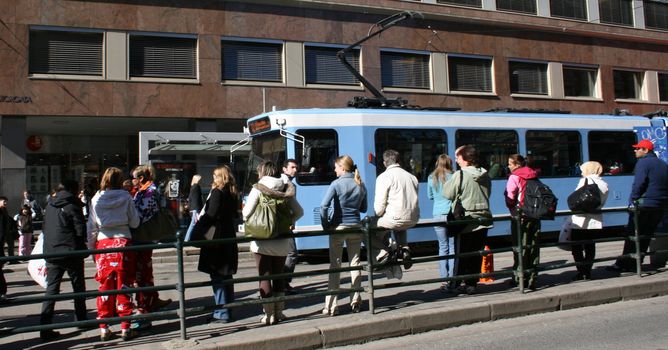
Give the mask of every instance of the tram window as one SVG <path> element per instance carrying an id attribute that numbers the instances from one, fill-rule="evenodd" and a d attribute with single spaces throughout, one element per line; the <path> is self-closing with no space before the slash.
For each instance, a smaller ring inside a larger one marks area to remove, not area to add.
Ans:
<path id="1" fill-rule="evenodd" d="M 580 171 L 579 166 L 582 162 L 580 133 L 573 131 L 527 131 L 526 136 L 526 141 L 527 157 L 529 165 L 539 173 L 541 177 L 558 176 L 580 176 Z"/>
<path id="2" fill-rule="evenodd" d="M 436 130 L 414 129 L 409 130 L 391 129 L 378 129 L 375 134 L 376 171 L 378 175 L 385 171 L 382 156 L 383 152 L 389 149 L 393 149 L 400 153 L 400 165 L 406 170 L 415 175 L 420 182 L 426 182 L 428 176 L 432 171 L 438 155 L 446 153 L 446 133 L 442 130 Z"/>
<path id="3" fill-rule="evenodd" d="M 275 132 L 254 136 L 251 144 L 252 150 L 250 157 L 248 160 L 248 168 L 245 182 L 244 193 L 248 193 L 250 190 L 250 186 L 258 181 L 256 169 L 258 165 L 264 161 L 271 161 L 280 167 L 286 158 L 286 139 L 276 132 Z"/>
<path id="4" fill-rule="evenodd" d="M 636 161 L 633 152 L 632 145 L 636 143 L 636 135 L 632 132 L 591 131 L 588 135 L 589 149 L 589 156 L 590 160 L 600 162 L 603 166 L 604 175 L 609 175 L 632 174 Z"/>
<path id="5" fill-rule="evenodd" d="M 458 147 L 463 145 L 472 144 L 477 148 L 480 158 L 479 165 L 488 170 L 489 177 L 493 179 L 504 178 L 508 175 L 507 160 L 510 155 L 518 152 L 518 136 L 515 131 L 507 130 L 457 130 L 455 137 L 455 142 Z"/>
<path id="6" fill-rule="evenodd" d="M 305 144 L 296 143 L 296 158 L 299 162 L 299 168 L 296 179 L 298 184 L 303 185 L 316 185 L 329 184 L 337 178 L 334 169 L 334 163 L 338 153 L 337 133 L 333 130 L 298 130 L 297 134 L 304 136 L 305 140 Z"/>

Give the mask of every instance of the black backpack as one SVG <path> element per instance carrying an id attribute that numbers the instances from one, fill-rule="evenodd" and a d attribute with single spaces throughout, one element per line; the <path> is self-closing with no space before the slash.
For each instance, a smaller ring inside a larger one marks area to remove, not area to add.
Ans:
<path id="1" fill-rule="evenodd" d="M 558 199 L 557 198 L 549 187 L 537 179 L 527 179 L 524 194 L 524 201 L 520 208 L 524 216 L 532 219 L 543 220 L 554 220 L 557 206 Z"/>

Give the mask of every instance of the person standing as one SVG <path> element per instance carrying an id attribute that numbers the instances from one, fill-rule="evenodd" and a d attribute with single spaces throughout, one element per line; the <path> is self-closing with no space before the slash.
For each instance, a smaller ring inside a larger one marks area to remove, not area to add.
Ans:
<path id="1" fill-rule="evenodd" d="M 133 184 L 137 186 L 137 191 L 134 197 L 134 203 L 140 218 L 140 225 L 148 221 L 160 211 L 160 193 L 153 181 L 155 172 L 151 166 L 147 165 L 139 165 L 133 170 L 132 174 Z M 137 251 L 136 261 L 137 265 L 136 272 L 136 283 L 138 287 L 150 287 L 154 286 L 154 280 L 152 264 L 152 249 Z M 136 296 L 137 308 L 139 313 L 147 313 L 158 310 L 170 304 L 173 300 L 169 299 L 165 300 L 159 299 L 159 295 L 157 291 L 149 291 L 145 292 L 138 292 Z M 139 322 L 133 322 L 133 328 L 145 328 L 150 327 L 150 321 L 143 321 Z M 151 244 L 154 242 L 150 242 L 141 241 L 135 237 L 132 243 L 134 245 L 142 245 Z"/>
<path id="2" fill-rule="evenodd" d="M 644 139 L 633 146 L 637 161 L 634 172 L 634 177 L 628 206 L 634 206 L 637 202 L 638 216 L 638 234 L 646 237 L 639 240 L 639 249 L 641 254 L 645 254 L 656 229 L 663 217 L 665 209 L 668 204 L 668 165 L 656 156 L 653 143 L 649 140 Z M 635 227 L 634 212 L 630 212 L 626 232 L 628 237 L 625 241 L 622 254 L 627 255 L 636 252 L 635 244 L 631 239 L 635 234 Z M 626 271 L 635 271 L 635 263 L 633 258 L 627 257 L 619 257 L 614 264 L 607 267 L 608 270 L 617 272 Z"/>
<path id="3" fill-rule="evenodd" d="M 491 181 L 485 169 L 479 166 L 479 153 L 473 145 L 464 145 L 456 149 L 455 154 L 460 170 L 454 173 L 452 179 L 444 184 L 443 191 L 443 196 L 452 201 L 459 197 L 467 219 L 492 219 L 489 203 L 489 197 L 491 190 Z M 483 250 L 488 229 L 493 226 L 474 222 L 457 229 L 455 247 L 458 254 Z M 457 258 L 455 262 L 455 275 L 479 274 L 483 256 L 477 255 L 469 257 Z M 465 285 L 464 290 L 467 294 L 475 294 L 479 277 L 474 277 L 463 281 Z"/>
<path id="4" fill-rule="evenodd" d="M 242 212 L 245 222 L 258 204 L 261 192 L 264 196 L 287 199 L 292 212 L 291 220 L 293 224 L 303 215 L 303 210 L 295 198 L 295 188 L 291 182 L 285 183 L 278 176 L 275 164 L 269 160 L 258 164 L 257 170 L 259 181 L 250 192 Z M 290 248 L 290 241 L 287 237 L 278 239 L 262 240 L 251 241 L 250 250 L 253 252 L 259 276 L 269 276 L 282 273 L 284 268 L 285 260 Z M 284 296 L 284 278 L 279 279 L 263 280 L 259 281 L 259 289 L 261 298 L 279 297 Z M 277 323 L 285 318 L 282 312 L 284 308 L 284 302 L 263 303 L 264 314 L 260 320 L 262 324 L 268 325 Z M 288 235 L 292 232 L 278 233 L 284 235 Z"/>
<path id="5" fill-rule="evenodd" d="M 15 222 L 12 218 L 8 211 L 7 207 L 8 201 L 7 197 L 1 196 L 0 199 L 0 214 L 3 218 L 3 229 L 5 232 L 3 241 L 0 244 L 2 244 L 2 250 L 4 250 L 4 245 L 7 244 L 7 256 L 11 257 L 14 256 L 14 252 L 15 242 L 18 234 L 18 230 Z M 18 264 L 18 261 L 12 261 L 8 264 Z"/>
<path id="6" fill-rule="evenodd" d="M 297 173 L 299 165 L 295 159 L 286 159 L 283 164 L 281 178 L 286 185 L 289 182 L 294 185 L 294 179 Z M 298 254 L 294 237 L 289 237 L 290 245 L 290 249 L 286 257 L 286 259 L 283 272 L 288 273 L 294 273 L 298 258 Z M 287 277 L 285 280 L 285 293 L 289 295 L 296 294 L 295 290 L 291 285 L 292 277 Z M 296 196 L 296 186 L 295 188 L 295 198 Z"/>
<path id="7" fill-rule="evenodd" d="M 440 154 L 437 159 L 434 171 L 428 176 L 428 198 L 434 201 L 433 208 L 433 218 L 440 222 L 447 222 L 447 216 L 451 209 L 451 200 L 443 196 L 443 188 L 446 182 L 451 180 L 453 174 L 451 158 L 445 154 Z M 445 256 L 454 254 L 455 250 L 454 243 L 454 234 L 448 234 L 447 226 L 433 226 L 437 237 L 439 250 L 439 256 Z M 454 259 L 439 260 L 439 274 L 440 278 L 454 277 Z M 441 284 L 441 290 L 445 291 L 449 291 L 453 290 L 456 283 L 452 280 Z"/>
<path id="8" fill-rule="evenodd" d="M 27 205 L 31 207 L 32 213 L 32 218 L 37 221 L 41 221 L 43 218 L 43 212 L 41 207 L 39 203 L 34 197 L 31 193 L 30 191 L 26 190 L 22 193 L 24 198 L 22 204 L 23 205 Z"/>
<path id="9" fill-rule="evenodd" d="M 399 152 L 390 149 L 383 152 L 383 164 L 387 169 L 376 178 L 374 205 L 374 213 L 378 217 L 377 226 L 392 231 L 395 237 L 399 254 L 402 258 L 406 270 L 412 266 L 410 252 L 407 242 L 407 229 L 414 226 L 419 221 L 418 188 L 418 181 L 416 177 L 402 168 L 399 163 Z M 371 246 L 377 261 L 382 264 L 387 261 L 391 253 L 390 249 L 385 243 L 390 232 L 387 232 L 371 236 Z"/>
<path id="10" fill-rule="evenodd" d="M 32 210 L 30 206 L 24 204 L 22 207 L 20 212 L 16 215 L 15 220 L 17 224 L 19 235 L 19 256 L 23 256 L 30 255 L 32 250 L 32 245 L 33 233 Z"/>
<path id="11" fill-rule="evenodd" d="M 323 230 L 332 230 L 361 229 L 360 218 L 360 213 L 365 213 L 367 209 L 367 192 L 356 166 L 350 156 L 345 155 L 335 159 L 335 172 L 338 178 L 331 183 L 322 201 L 320 208 L 320 214 Z M 355 233 L 337 234 L 329 234 L 329 251 L 330 269 L 340 268 L 344 241 L 347 248 L 350 268 L 360 266 L 360 254 L 362 238 L 362 233 Z M 338 314 L 338 307 L 337 303 L 338 295 L 326 295 L 325 306 L 322 313 L 331 316 Z M 360 312 L 362 299 L 359 291 L 351 293 L 350 304 L 352 312 Z M 328 290 L 340 289 L 340 273 L 329 273 Z M 351 270 L 351 288 L 361 288 L 361 270 Z"/>
<path id="12" fill-rule="evenodd" d="M 521 256 L 523 268 L 527 274 L 524 281 L 525 287 L 535 291 L 538 270 L 539 258 L 539 251 L 538 242 L 541 225 L 540 219 L 535 219 L 524 216 L 518 217 L 518 208 L 523 205 L 527 179 L 528 180 L 538 179 L 538 175 L 536 171 L 528 166 L 525 158 L 518 154 L 509 155 L 508 162 L 508 167 L 511 173 L 507 182 L 504 194 L 506 205 L 512 215 L 511 220 L 512 245 L 518 244 L 518 235 L 521 235 L 521 243 L 523 247 Z M 511 285 L 515 286 L 519 281 L 518 271 L 520 255 L 514 251 L 513 254 L 514 259 L 513 268 L 515 272 Z M 518 233 L 518 219 L 522 231 Z"/>
<path id="13" fill-rule="evenodd" d="M 571 235 L 571 241 L 593 240 L 601 236 L 602 229 L 603 215 L 599 212 L 572 215 L 570 219 Z M 573 280 L 590 280 L 593 263 L 595 256 L 595 242 L 571 245 L 571 251 L 575 262 L 582 265 L 576 265 L 578 273 L 574 276 Z M 580 168 L 582 176 L 575 190 L 579 189 L 585 185 L 585 181 L 589 184 L 596 184 L 600 192 L 601 201 L 600 206 L 595 210 L 598 211 L 604 206 L 608 196 L 608 184 L 599 176 L 603 173 L 602 165 L 595 161 L 589 161 L 582 164 Z"/>
<path id="14" fill-rule="evenodd" d="M 235 221 L 238 216 L 239 203 L 235 180 L 229 166 L 222 166 L 214 169 L 212 188 L 206 203 L 204 211 L 194 226 L 191 239 L 196 240 L 204 240 L 204 234 L 213 226 L 215 231 L 212 239 L 236 238 L 236 228 Z M 234 284 L 225 282 L 229 282 L 237 271 L 238 263 L 238 249 L 236 241 L 217 245 L 202 246 L 199 257 L 198 270 L 205 273 L 209 274 L 211 281 L 216 305 L 228 304 L 234 301 Z M 215 309 L 209 323 L 227 323 L 232 321 L 231 311 L 226 308 Z"/>
<path id="15" fill-rule="evenodd" d="M 11 218 L 6 212 L 6 206 L 8 199 L 4 196 L 0 196 L 0 244 L 2 244 L 2 247 L 0 247 L 0 257 L 5 257 L 4 248 L 5 236 L 13 234 L 10 227 L 15 224 Z M 7 290 L 7 283 L 3 272 L 4 262 L 0 262 L 0 302 L 6 298 Z"/>
<path id="16" fill-rule="evenodd" d="M 188 203 L 191 219 L 190 223 L 183 241 L 190 241 L 193 229 L 198 219 L 198 215 L 201 210 L 203 206 L 202 192 L 201 187 L 199 184 L 202 175 L 196 174 L 192 176 L 191 185 L 188 198 Z"/>
<path id="17" fill-rule="evenodd" d="M 83 205 L 77 196 L 79 184 L 73 180 L 63 180 L 56 189 L 57 193 L 47 204 L 43 230 L 44 240 L 43 244 L 44 254 L 64 253 L 76 251 L 86 251 L 86 224 L 82 209 Z M 60 293 L 60 286 L 64 273 L 67 272 L 72 284 L 73 292 L 78 293 L 85 292 L 84 262 L 87 252 L 80 255 L 45 258 L 47 271 L 45 297 L 56 295 Z M 40 324 L 51 324 L 53 319 L 55 304 L 56 300 L 45 300 L 42 305 Z M 87 312 L 84 297 L 74 299 L 76 321 L 87 320 Z M 51 340 L 59 336 L 58 332 L 51 330 L 41 330 L 40 338 L 46 341 Z"/>
<path id="18" fill-rule="evenodd" d="M 89 249 L 104 249 L 125 247 L 131 245 L 132 239 L 131 228 L 136 228 L 140 222 L 140 218 L 129 193 L 122 188 L 123 174 L 121 170 L 113 166 L 105 170 L 100 183 L 100 189 L 91 199 L 89 215 L 87 225 L 88 245 Z M 130 288 L 135 284 L 136 252 L 127 251 L 98 254 L 94 255 L 97 271 L 94 279 L 100 283 L 99 291 L 121 290 L 125 288 Z M 97 296 L 97 318 L 101 320 L 112 317 L 121 316 L 130 316 L 134 308 L 131 294 L 122 293 L 102 296 Z M 128 340 L 134 337 L 135 333 L 130 327 L 130 322 L 124 320 L 121 324 L 121 335 L 124 340 Z M 112 334 L 107 324 L 100 322 L 100 337 L 103 342 L 110 339 Z"/>

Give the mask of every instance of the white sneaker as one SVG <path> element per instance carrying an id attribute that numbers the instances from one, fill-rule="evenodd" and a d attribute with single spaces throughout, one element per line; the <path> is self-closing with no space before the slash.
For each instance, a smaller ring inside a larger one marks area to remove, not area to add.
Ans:
<path id="1" fill-rule="evenodd" d="M 376 259 L 377 263 L 382 264 L 386 263 L 390 255 L 388 251 L 386 250 L 380 250 L 379 254 L 376 257 Z"/>

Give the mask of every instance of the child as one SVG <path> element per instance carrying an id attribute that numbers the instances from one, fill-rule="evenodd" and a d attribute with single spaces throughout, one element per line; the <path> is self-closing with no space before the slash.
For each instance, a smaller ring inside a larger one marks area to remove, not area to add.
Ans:
<path id="1" fill-rule="evenodd" d="M 22 206 L 20 213 L 16 215 L 15 219 L 17 223 L 19 234 L 19 255 L 22 256 L 30 255 L 32 250 L 32 246 L 31 246 L 33 234 L 32 215 L 32 209 L 30 205 L 26 204 Z"/>

